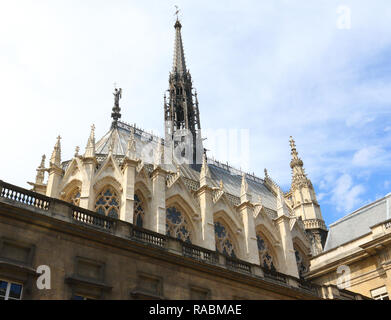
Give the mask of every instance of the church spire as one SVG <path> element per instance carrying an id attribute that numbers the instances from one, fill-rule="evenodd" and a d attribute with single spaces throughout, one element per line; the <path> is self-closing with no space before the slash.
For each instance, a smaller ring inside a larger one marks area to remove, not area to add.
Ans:
<path id="1" fill-rule="evenodd" d="M 186 73 L 186 69 L 185 58 L 184 54 L 183 43 L 181 34 L 181 30 L 182 26 L 179 20 L 177 19 L 175 24 L 174 26 L 176 31 L 175 42 L 174 51 L 173 68 L 172 72 L 175 73 L 179 73 L 181 74 Z"/>
<path id="2" fill-rule="evenodd" d="M 176 22 L 174 26 L 175 30 L 175 37 L 173 63 L 173 67 L 169 77 L 169 98 L 164 97 L 165 121 L 165 127 L 166 141 L 171 141 L 174 149 L 179 145 L 184 150 L 178 153 L 189 162 L 186 163 L 202 164 L 203 149 L 201 135 L 201 130 L 198 103 L 198 99 L 193 88 L 191 76 L 189 71 L 186 67 L 185 60 L 182 37 L 181 33 L 182 25 L 177 17 Z M 184 164 L 184 158 L 179 161 Z"/>

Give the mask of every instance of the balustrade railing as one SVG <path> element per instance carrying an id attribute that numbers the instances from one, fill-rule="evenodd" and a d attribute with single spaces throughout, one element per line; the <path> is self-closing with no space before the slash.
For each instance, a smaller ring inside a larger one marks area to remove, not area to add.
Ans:
<path id="1" fill-rule="evenodd" d="M 72 217 L 76 222 L 103 229 L 112 232 L 114 229 L 116 219 L 95 213 L 91 211 L 82 209 L 82 208 L 71 205 L 72 209 Z"/>
<path id="2" fill-rule="evenodd" d="M 206 262 L 214 264 L 217 263 L 218 260 L 216 252 L 212 251 L 196 246 L 187 243 L 183 243 L 182 246 L 182 253 L 184 256 L 192 258 L 197 260 Z"/>
<path id="3" fill-rule="evenodd" d="M 144 229 L 134 226 L 132 226 L 131 233 L 131 238 L 137 241 L 138 241 L 163 248 L 165 247 L 167 240 L 167 236 Z"/>
<path id="4" fill-rule="evenodd" d="M 298 281 L 299 287 L 302 289 L 308 290 L 314 293 L 317 293 L 316 287 L 311 283 L 301 278 Z"/>
<path id="5" fill-rule="evenodd" d="M 43 195 L 12 185 L 0 180 L 0 197 L 1 197 L 18 202 L 22 204 L 38 208 L 44 210 L 48 210 L 49 208 L 50 202 L 52 199 Z"/>
<path id="6" fill-rule="evenodd" d="M 284 283 L 288 282 L 287 281 L 287 277 L 283 274 L 276 271 L 265 268 L 262 267 L 262 268 L 264 275 L 265 278 L 273 280 Z"/>
<path id="7" fill-rule="evenodd" d="M 251 264 L 245 262 L 237 259 L 235 258 L 226 257 L 226 264 L 227 268 L 232 269 L 236 271 L 240 271 L 248 273 L 251 273 Z"/>

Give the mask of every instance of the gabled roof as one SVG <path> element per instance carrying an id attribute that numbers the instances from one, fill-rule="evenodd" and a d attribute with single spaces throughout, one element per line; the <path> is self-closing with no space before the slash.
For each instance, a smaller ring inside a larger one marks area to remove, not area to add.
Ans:
<path id="1" fill-rule="evenodd" d="M 391 194 L 389 194 L 384 197 L 364 206 L 335 222 L 329 226 L 329 230 L 324 250 L 327 251 L 365 235 L 370 232 L 371 232 L 370 227 L 389 219 L 389 213 L 387 209 L 388 200 L 391 196 Z"/>

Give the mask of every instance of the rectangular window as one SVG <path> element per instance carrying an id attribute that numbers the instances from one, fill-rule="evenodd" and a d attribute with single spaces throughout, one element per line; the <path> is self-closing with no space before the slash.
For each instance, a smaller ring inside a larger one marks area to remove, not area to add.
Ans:
<path id="1" fill-rule="evenodd" d="M 21 300 L 23 287 L 21 284 L 9 282 L 10 281 L 0 280 L 0 300 Z"/>
<path id="2" fill-rule="evenodd" d="M 373 299 L 378 300 L 389 300 L 389 296 L 387 290 L 385 286 L 372 290 L 371 291 L 371 295 Z"/>

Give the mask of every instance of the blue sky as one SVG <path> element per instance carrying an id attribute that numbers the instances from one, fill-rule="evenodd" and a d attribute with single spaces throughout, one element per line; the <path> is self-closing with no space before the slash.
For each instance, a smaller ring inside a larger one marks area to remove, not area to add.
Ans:
<path id="1" fill-rule="evenodd" d="M 96 125 L 96 133 L 99 138 L 109 129 L 114 81 L 123 88 L 122 119 L 154 132 L 163 132 L 163 95 L 168 85 L 168 73 L 171 67 L 174 38 L 174 4 L 181 8 L 182 31 L 187 64 L 198 92 L 202 126 L 208 130 L 249 129 L 250 137 L 249 169 L 262 177 L 264 168 L 286 191 L 290 184 L 290 160 L 289 135 L 294 136 L 300 156 L 316 189 L 326 223 L 330 223 L 357 208 L 391 192 L 391 172 L 390 157 L 391 135 L 390 109 L 391 97 L 391 7 L 388 1 L 289 0 L 257 1 L 133 1 L 61 0 L 51 1 L 3 0 L 0 4 L 0 127 L 2 156 L 0 160 L 0 178 L 27 188 L 26 181 L 33 181 L 42 154 L 50 155 L 57 135 L 62 134 L 63 160 L 72 158 L 75 146 L 85 147 L 92 122 Z M 351 15 L 351 29 L 337 28 L 340 5 L 348 7 Z"/>

